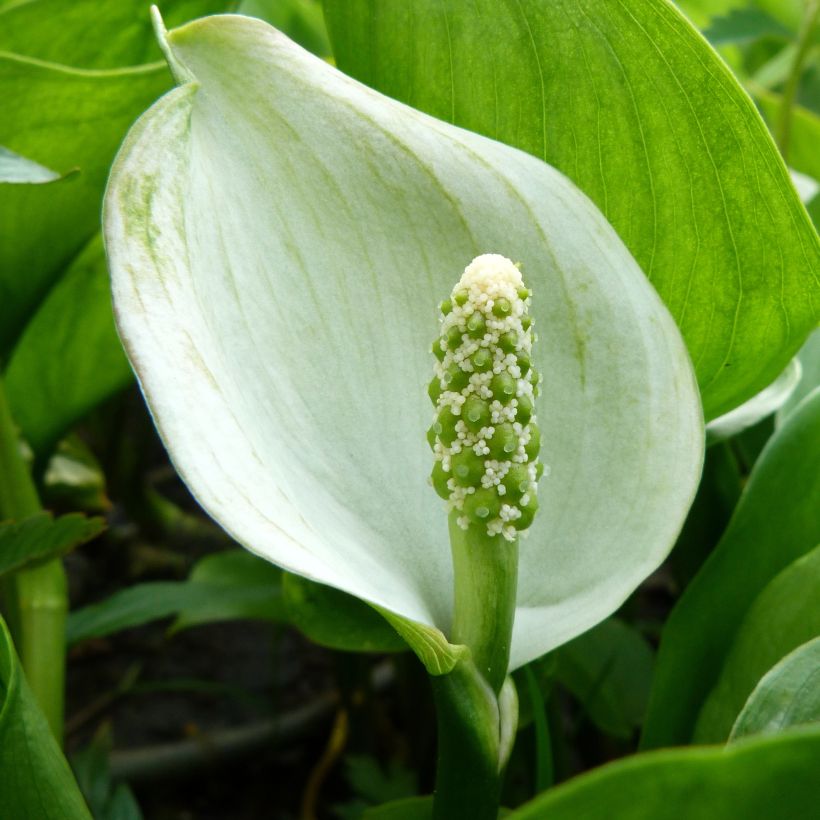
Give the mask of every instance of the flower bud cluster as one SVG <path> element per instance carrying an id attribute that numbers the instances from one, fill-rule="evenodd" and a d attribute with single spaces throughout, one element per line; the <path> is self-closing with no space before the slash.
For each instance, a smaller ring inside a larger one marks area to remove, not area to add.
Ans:
<path id="1" fill-rule="evenodd" d="M 538 394 L 540 376 L 531 364 L 533 336 L 529 314 L 530 294 L 525 287 L 518 267 L 505 257 L 487 253 L 471 261 L 449 298 L 441 304 L 441 335 L 432 346 L 436 357 L 435 374 L 428 391 L 437 411 L 427 437 L 436 457 L 431 480 L 438 494 L 447 501 L 448 511 L 457 510 L 460 527 L 483 526 L 489 535 L 501 534 L 510 541 L 530 526 L 537 509 L 537 483 L 543 469 L 539 461 L 540 435 L 534 412 L 534 400 Z"/>

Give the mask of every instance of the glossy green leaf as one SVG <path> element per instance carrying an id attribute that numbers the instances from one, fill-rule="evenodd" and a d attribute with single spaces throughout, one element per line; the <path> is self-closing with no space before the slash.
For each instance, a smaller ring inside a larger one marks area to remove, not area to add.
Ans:
<path id="1" fill-rule="evenodd" d="M 820 546 L 796 560 L 774 578 L 754 601 L 736 634 L 717 681 L 702 707 L 694 732 L 694 741 L 698 743 L 714 743 L 727 741 L 733 725 L 755 685 L 772 666 L 795 648 L 820 634 L 820 608 L 816 605 L 820 597 Z"/>
<path id="2" fill-rule="evenodd" d="M 109 278 L 101 241 L 98 235 L 84 250 L 50 291 L 31 318 L 13 352 L 5 372 L 5 387 L 13 416 L 29 446 L 39 455 L 43 454 L 74 424 L 104 399 L 131 383 L 133 375 L 118 339 L 111 310 Z"/>
<path id="3" fill-rule="evenodd" d="M 820 731 L 802 730 L 772 738 L 754 739 L 725 748 L 700 748 L 667 750 L 637 755 L 596 769 L 540 796 L 508 816 L 510 820 L 572 820 L 606 818 L 622 820 L 696 820 L 770 820 L 774 818 L 801 820 L 809 816 L 820 799 L 820 781 L 817 777 L 817 761 L 820 754 Z"/>
<path id="4" fill-rule="evenodd" d="M 169 85 L 168 70 L 162 65 L 107 71 L 85 71 L 0 52 L 0 97 L 3 101 L 3 115 L 0 119 L 0 143 L 16 153 L 29 157 L 61 174 L 74 170 L 78 172 L 48 185 L 0 184 L 0 355 L 5 354 L 30 315 L 65 266 L 98 229 L 100 201 L 111 160 L 129 124 Z"/>
<path id="5" fill-rule="evenodd" d="M 820 723 L 820 636 L 803 644 L 783 658 L 762 677 L 749 697 L 732 728 L 730 742 L 750 735 L 782 733 L 787 728 L 813 723 Z"/>
<path id="6" fill-rule="evenodd" d="M 452 612 L 452 571 L 445 509 L 425 481 L 432 460 L 424 435 L 432 417 L 425 389 L 433 365 L 428 345 L 436 330 L 435 304 L 476 254 L 492 250 L 521 261 L 534 297 L 534 315 L 541 341 L 535 362 L 547 381 L 536 410 L 546 421 L 542 455 L 552 474 L 543 484 L 542 510 L 522 550 L 512 664 L 518 666 L 588 629 L 614 610 L 667 553 L 694 493 L 703 456 L 700 408 L 685 349 L 669 315 L 620 241 L 591 203 L 564 177 L 533 157 L 415 112 L 353 82 L 264 24 L 245 17 L 211 17 L 167 34 L 168 54 L 177 76 L 190 81 L 158 102 L 130 132 L 112 172 L 105 209 L 105 234 L 120 332 L 172 459 L 200 502 L 240 543 L 290 571 L 353 594 L 397 615 L 441 649 Z"/>
<path id="7" fill-rule="evenodd" d="M 0 797 L 3 817 L 15 820 L 91 820 L 91 816 L 79 791 L 70 769 L 33 697 L 25 680 L 5 623 L 0 618 Z"/>
<path id="8" fill-rule="evenodd" d="M 720 543 L 682 596 L 664 627 L 643 741 L 646 747 L 684 743 L 691 738 L 696 717 L 720 673 L 723 662 L 751 605 L 767 584 L 783 569 L 820 543 L 820 518 L 817 514 L 817 500 L 820 494 L 820 389 L 807 398 L 770 440 L 755 465 L 733 517 Z"/>
<path id="9" fill-rule="evenodd" d="M 19 0 L 0 10 L 0 51 L 12 52 L 18 55 L 78 68 L 91 69 L 106 69 L 137 65 L 162 59 L 152 28 L 149 10 L 151 4 L 145 0 L 120 0 L 105 2 L 98 0 Z M 199 16 L 225 10 L 230 6 L 232 0 L 157 0 L 156 4 L 170 24 L 176 25 Z"/>
<path id="10" fill-rule="evenodd" d="M 99 518 L 90 518 L 78 513 L 73 513 L 54 518 L 50 513 L 42 512 L 18 522 L 0 522 L 0 576 L 61 555 L 99 535 L 105 528 L 105 522 Z"/>
<path id="11" fill-rule="evenodd" d="M 59 174 L 29 159 L 0 146 L 0 183 L 29 184 L 41 184 L 55 181 L 60 178 Z"/>
<path id="12" fill-rule="evenodd" d="M 629 738 L 642 723 L 648 700 L 653 667 L 653 652 L 646 640 L 633 628 L 615 618 L 610 618 L 557 650 L 555 676 L 578 700 L 593 722 L 605 732 L 618 737 Z"/>
<path id="13" fill-rule="evenodd" d="M 566 173 L 603 211 L 663 298 L 681 328 L 696 368 L 708 420 L 737 406 L 774 380 L 795 352 L 820 314 L 820 243 L 791 187 L 785 167 L 755 108 L 720 58 L 665 0 L 423 0 L 398 4 L 385 0 L 325 0 L 326 16 L 339 68 L 372 87 L 434 115 L 535 154 Z"/>
<path id="14" fill-rule="evenodd" d="M 337 589 L 316 583 L 292 574 L 285 574 L 282 583 L 283 598 L 288 621 L 314 642 L 332 649 L 362 652 L 393 652 L 408 650 L 408 645 L 382 615 L 359 599 Z"/>

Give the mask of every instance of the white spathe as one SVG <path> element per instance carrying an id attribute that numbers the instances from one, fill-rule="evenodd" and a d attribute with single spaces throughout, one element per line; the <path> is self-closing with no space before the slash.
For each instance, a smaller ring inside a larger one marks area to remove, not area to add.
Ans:
<path id="1" fill-rule="evenodd" d="M 689 360 L 676 327 L 637 265 L 596 207 L 561 174 L 529 155 L 428 117 L 354 82 L 258 20 L 217 15 L 168 33 L 165 47 L 177 76 L 190 81 L 157 102 L 131 130 L 114 165 L 105 203 L 105 232 L 119 330 L 171 458 L 202 506 L 243 545 L 287 569 L 342 589 L 407 618 L 448 631 L 452 600 L 452 572 L 445 512 L 427 480 L 433 460 L 424 435 L 433 413 L 425 391 L 434 366 L 429 347 L 437 332 L 437 305 L 475 256 L 493 251 L 523 264 L 539 338 L 534 362 L 544 375 L 537 411 L 543 434 L 542 458 L 551 471 L 540 487 L 541 512 L 520 550 L 520 581 L 511 663 L 517 667 L 591 627 L 611 612 L 667 556 L 697 487 L 704 443 L 700 403 Z"/>

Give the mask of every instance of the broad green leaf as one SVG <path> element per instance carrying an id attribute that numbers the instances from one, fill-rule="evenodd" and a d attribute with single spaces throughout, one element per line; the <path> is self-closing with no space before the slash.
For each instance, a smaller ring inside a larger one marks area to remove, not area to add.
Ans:
<path id="1" fill-rule="evenodd" d="M 314 642 L 338 650 L 362 652 L 394 652 L 407 650 L 407 644 L 382 615 L 359 599 L 341 591 L 291 574 L 285 574 L 282 580 L 282 592 L 288 621 Z"/>
<path id="2" fill-rule="evenodd" d="M 111 308 L 108 272 L 100 239 L 98 235 L 83 251 L 49 292 L 28 323 L 13 352 L 5 373 L 5 387 L 13 416 L 23 436 L 37 455 L 42 455 L 72 426 L 102 400 L 131 383 L 133 375 L 116 333 Z"/>
<path id="3" fill-rule="evenodd" d="M 149 10 L 151 3 L 146 0 L 117 0 L 113 2 L 90 0 L 20 0 L 0 10 L 0 50 L 76 68 L 106 69 L 137 65 L 161 60 L 161 54 L 153 34 Z M 176 25 L 199 16 L 225 10 L 231 5 L 230 0 L 158 0 L 157 4 L 169 24 Z"/>
<path id="4" fill-rule="evenodd" d="M 17 571 L 24 567 L 57 557 L 94 538 L 105 529 L 105 522 L 99 518 L 90 518 L 78 513 L 73 513 L 54 518 L 50 513 L 42 512 L 18 522 L 0 522 L 0 576 Z"/>
<path id="5" fill-rule="evenodd" d="M 783 657 L 806 641 L 820 635 L 820 608 L 816 605 L 820 597 L 820 546 L 793 562 L 770 582 L 752 604 L 737 633 L 721 669 L 720 676 L 703 705 L 694 731 L 694 741 L 698 743 L 726 742 L 733 724 L 758 680 Z"/>
<path id="6" fill-rule="evenodd" d="M 350 80 L 261 22 L 245 17 L 211 17 L 169 33 L 166 46 L 177 76 L 191 80 L 156 104 L 130 132 L 113 169 L 105 205 L 105 234 L 120 332 L 174 463 L 204 508 L 244 546 L 293 572 L 363 598 L 444 642 L 452 608 L 452 572 L 445 510 L 425 481 L 432 460 L 424 435 L 432 417 L 425 390 L 433 364 L 428 345 L 436 330 L 436 303 L 477 253 L 495 251 L 521 261 L 534 297 L 534 314 L 541 339 L 535 362 L 548 383 L 536 410 L 547 423 L 542 454 L 552 473 L 543 486 L 541 513 L 522 550 L 512 665 L 518 666 L 581 633 L 612 612 L 668 552 L 694 493 L 702 459 L 702 427 L 694 380 L 676 327 L 623 245 L 592 204 L 564 177 L 533 157 L 410 110 Z"/>
<path id="7" fill-rule="evenodd" d="M 680 744 L 690 740 L 696 717 L 719 675 L 726 656 L 751 605 L 767 584 L 783 569 L 820 543 L 820 518 L 817 514 L 817 500 L 820 496 L 820 389 L 798 407 L 769 441 L 757 461 L 724 537 L 678 602 L 664 628 L 642 744 L 649 746 Z"/>
<path id="8" fill-rule="evenodd" d="M 41 184 L 55 181 L 59 179 L 60 175 L 30 159 L 19 155 L 5 148 L 0 145 L 0 183 L 29 184 Z"/>
<path id="9" fill-rule="evenodd" d="M 509 820 L 576 820 L 598 818 L 616 818 L 620 820 L 740 820 L 802 819 L 809 817 L 820 799 L 820 782 L 817 777 L 817 760 L 820 753 L 820 731 L 798 730 L 781 736 L 750 740 L 725 748 L 701 748 L 668 750 L 636 755 L 596 769 L 540 796 L 509 815 Z"/>
<path id="10" fill-rule="evenodd" d="M 3 817 L 15 820 L 91 820 L 91 816 L 78 789 L 70 769 L 32 695 L 25 680 L 5 623 L 0 618 L 0 797 Z"/>
<path id="11" fill-rule="evenodd" d="M 76 70 L 0 51 L 0 97 L 3 101 L 3 115 L 0 119 L 0 143 L 16 153 L 30 157 L 61 174 L 79 171 L 49 185 L 0 184 L 0 356 L 8 350 L 28 317 L 64 267 L 98 229 L 100 201 L 109 165 L 128 125 L 169 85 L 168 69 L 160 65 L 109 71 Z"/>
<path id="12" fill-rule="evenodd" d="M 820 328 L 811 334 L 798 355 L 801 366 L 802 375 L 800 382 L 788 400 L 779 411 L 777 417 L 777 422 L 780 426 L 800 403 L 806 397 L 816 388 L 820 386 Z"/>
<path id="13" fill-rule="evenodd" d="M 802 376 L 802 369 L 799 359 L 794 358 L 776 380 L 753 397 L 734 409 L 710 422 L 706 425 L 707 444 L 711 445 L 734 436 L 776 412 L 783 406 L 797 388 Z"/>
<path id="14" fill-rule="evenodd" d="M 813 723 L 820 723 L 820 636 L 803 644 L 783 658 L 762 677 L 749 697 L 731 729 L 730 742 L 750 735 L 781 733 L 787 728 Z"/>
<path id="15" fill-rule="evenodd" d="M 423 0 L 397 4 L 387 0 L 324 0 L 327 20 L 339 68 L 374 88 L 439 117 L 530 152 L 565 172 L 604 212 L 664 300 L 680 326 L 696 368 L 707 420 L 733 409 L 775 380 L 820 315 L 820 243 L 792 188 L 780 156 L 753 105 L 723 62 L 667 1 L 659 0 Z"/>
<path id="16" fill-rule="evenodd" d="M 610 618 L 557 650 L 555 676 L 579 701 L 593 722 L 604 731 L 615 736 L 629 738 L 642 723 L 648 699 L 653 665 L 653 651 L 644 638 L 634 629 L 616 618 Z"/>
<path id="17" fill-rule="evenodd" d="M 286 619 L 285 603 L 282 598 L 282 574 L 279 569 L 242 550 L 229 550 L 204 557 L 192 568 L 187 585 L 201 585 L 215 591 L 204 604 L 197 602 L 195 606 L 182 607 L 170 631 L 174 632 L 206 623 L 239 619 L 258 619 L 282 622 Z"/>

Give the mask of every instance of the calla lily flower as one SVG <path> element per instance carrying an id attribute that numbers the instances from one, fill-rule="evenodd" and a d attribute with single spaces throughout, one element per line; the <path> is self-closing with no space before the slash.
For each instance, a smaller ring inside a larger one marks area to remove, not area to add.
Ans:
<path id="1" fill-rule="evenodd" d="M 180 474 L 205 510 L 245 547 L 292 572 L 346 591 L 436 635 L 447 636 L 452 615 L 453 583 L 446 514 L 428 481 L 432 460 L 425 434 L 433 419 L 426 389 L 432 375 L 431 341 L 437 335 L 438 307 L 471 258 L 494 252 L 521 263 L 532 297 L 532 313 L 539 338 L 533 363 L 544 376 L 536 408 L 542 435 L 541 460 L 550 468 L 539 487 L 540 512 L 521 546 L 511 668 L 518 667 L 586 630 L 616 609 L 670 551 L 699 481 L 704 437 L 699 396 L 686 350 L 674 322 L 622 242 L 591 202 L 562 175 L 532 156 L 426 116 L 349 79 L 259 20 L 217 15 L 159 34 L 179 86 L 156 103 L 133 127 L 114 166 L 105 202 L 105 236 L 119 330 L 163 440 Z"/>

